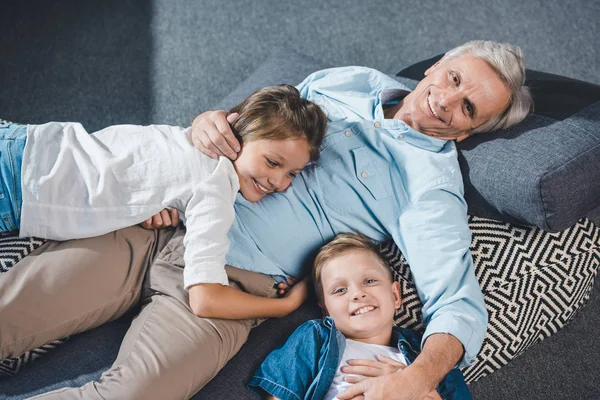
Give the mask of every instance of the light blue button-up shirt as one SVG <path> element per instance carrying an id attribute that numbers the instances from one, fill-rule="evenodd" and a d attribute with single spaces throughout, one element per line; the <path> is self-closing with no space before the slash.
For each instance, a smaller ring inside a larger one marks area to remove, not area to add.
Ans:
<path id="1" fill-rule="evenodd" d="M 298 86 L 302 96 L 320 105 L 328 116 L 328 129 L 319 161 L 301 173 L 286 192 L 267 196 L 257 203 L 249 203 L 239 196 L 236 202 L 236 220 L 229 234 L 231 246 L 227 259 L 229 265 L 273 275 L 301 276 L 307 273 L 318 249 L 338 233 L 357 231 L 377 241 L 393 239 L 408 261 L 422 305 L 423 318 L 426 328 L 423 341 L 433 333 L 450 333 L 464 345 L 465 355 L 460 366 L 471 364 L 480 349 L 487 327 L 487 313 L 469 249 L 471 236 L 467 220 L 467 207 L 463 197 L 463 185 L 454 142 L 431 137 L 416 131 L 400 120 L 385 119 L 382 106 L 406 95 L 406 87 L 383 73 L 364 67 L 345 67 L 314 72 Z"/>

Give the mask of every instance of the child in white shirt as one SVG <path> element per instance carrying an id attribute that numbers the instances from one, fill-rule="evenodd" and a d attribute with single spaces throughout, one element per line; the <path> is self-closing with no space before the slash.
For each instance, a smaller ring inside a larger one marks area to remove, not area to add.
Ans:
<path id="1" fill-rule="evenodd" d="M 140 223 L 166 208 L 178 209 L 186 226 L 184 283 L 186 289 L 202 284 L 229 284 L 224 267 L 229 244 L 226 236 L 234 217 L 234 201 L 238 191 L 249 201 L 259 201 L 264 195 L 286 190 L 295 176 L 311 161 L 316 160 L 326 129 L 326 117 L 318 106 L 300 97 L 297 89 L 288 84 L 260 89 L 230 111 L 239 115 L 232 127 L 243 145 L 240 156 L 233 162 L 224 157 L 214 160 L 197 151 L 190 141 L 189 128 L 161 125 L 142 126 L 126 125 L 113 126 L 89 134 L 81 124 L 52 122 L 42 125 L 6 125 L 0 127 L 0 231 L 20 230 L 20 236 L 35 236 L 48 239 L 63 240 L 97 236 Z M 190 305 L 194 308 L 194 296 L 190 290 Z"/>

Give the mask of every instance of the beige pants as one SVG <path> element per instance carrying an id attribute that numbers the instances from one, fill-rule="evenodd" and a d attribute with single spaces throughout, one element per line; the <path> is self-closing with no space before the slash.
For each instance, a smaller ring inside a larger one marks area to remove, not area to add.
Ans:
<path id="1" fill-rule="evenodd" d="M 141 298 L 143 307 L 126 334 L 115 362 L 98 380 L 77 388 L 60 389 L 37 397 L 46 399 L 187 399 L 209 382 L 246 341 L 250 329 L 262 321 L 255 320 L 226 320 L 197 318 L 189 309 L 187 292 L 183 288 L 183 230 L 157 232 L 134 227 L 96 238 L 59 242 L 48 242 L 0 277 L 0 359 L 16 356 L 53 340 L 90 329 L 121 316 Z M 264 275 L 227 267 L 230 285 L 256 295 L 272 297 L 276 295 L 273 278 Z"/>

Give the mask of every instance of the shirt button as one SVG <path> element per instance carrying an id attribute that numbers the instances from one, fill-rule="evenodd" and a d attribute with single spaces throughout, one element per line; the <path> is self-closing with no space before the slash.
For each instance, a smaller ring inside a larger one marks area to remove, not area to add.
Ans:
<path id="1" fill-rule="evenodd" d="M 398 138 L 400 139 L 404 139 L 404 134 L 400 133 L 399 135 L 398 133 Z"/>
<path id="2" fill-rule="evenodd" d="M 351 131 L 348 130 L 344 132 L 344 135 L 347 137 L 351 136 L 352 132 L 351 134 Z"/>
<path id="3" fill-rule="evenodd" d="M 366 178 L 368 177 L 368 173 L 366 172 L 362 172 L 361 175 L 362 178 Z"/>
<path id="4" fill-rule="evenodd" d="M 381 123 L 377 121 L 377 122 L 374 123 L 375 128 L 379 128 L 381 127 Z"/>

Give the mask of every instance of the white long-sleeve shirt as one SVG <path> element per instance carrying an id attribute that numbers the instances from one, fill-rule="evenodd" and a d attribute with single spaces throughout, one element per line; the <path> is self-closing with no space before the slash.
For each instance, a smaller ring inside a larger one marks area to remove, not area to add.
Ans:
<path id="1" fill-rule="evenodd" d="M 233 204 L 239 188 L 239 181 L 232 163 L 227 158 L 212 159 L 197 151 L 189 142 L 188 129 L 163 125 L 141 126 L 128 125 L 112 126 L 90 134 L 78 123 L 61 123 L 54 122 L 42 125 L 29 125 L 22 166 L 22 205 L 20 235 L 60 240 L 97 236 L 142 222 L 165 208 L 174 208 L 180 211 L 186 226 L 184 283 L 186 288 L 198 283 L 229 283 L 224 268 L 229 243 L 226 235 L 234 220 Z"/>

